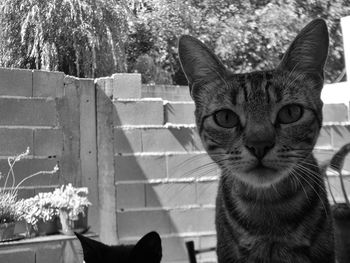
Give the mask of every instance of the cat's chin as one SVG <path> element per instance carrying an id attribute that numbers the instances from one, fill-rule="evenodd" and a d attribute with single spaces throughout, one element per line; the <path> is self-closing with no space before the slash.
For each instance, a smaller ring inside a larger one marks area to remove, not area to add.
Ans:
<path id="1" fill-rule="evenodd" d="M 257 166 L 255 167 L 250 169 L 241 174 L 241 179 L 246 183 L 254 187 L 259 188 L 264 188 L 269 187 L 283 179 L 283 175 L 277 170 L 276 169 L 264 166 Z"/>

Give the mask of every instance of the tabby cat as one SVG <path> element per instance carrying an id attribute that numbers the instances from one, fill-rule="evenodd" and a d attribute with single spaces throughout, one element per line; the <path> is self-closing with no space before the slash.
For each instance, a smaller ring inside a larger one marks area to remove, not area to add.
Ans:
<path id="1" fill-rule="evenodd" d="M 79 239 L 83 249 L 84 259 L 84 263 L 160 263 L 162 257 L 162 253 L 161 240 L 159 234 L 155 232 L 150 232 L 144 236 L 138 241 L 136 245 L 127 245 L 109 246 L 79 234 L 75 233 L 78 238 Z"/>
<path id="2" fill-rule="evenodd" d="M 213 160 L 222 168 L 216 203 L 217 254 L 219 263 L 292 263 L 334 263 L 334 242 L 332 222 L 323 176 L 312 152 L 322 124 L 322 103 L 320 96 L 324 80 L 324 67 L 327 56 L 329 43 L 327 26 L 323 19 L 315 19 L 299 33 L 286 52 L 276 69 L 242 74 L 234 74 L 224 67 L 218 58 L 201 41 L 189 36 L 182 36 L 179 41 L 179 55 L 181 64 L 189 84 L 191 95 L 195 103 L 195 112 L 197 128 L 205 149 Z"/>

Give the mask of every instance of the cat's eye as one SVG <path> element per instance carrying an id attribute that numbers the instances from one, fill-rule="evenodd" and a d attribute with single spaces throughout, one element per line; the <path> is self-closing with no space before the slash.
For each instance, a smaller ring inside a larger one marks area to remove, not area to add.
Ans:
<path id="1" fill-rule="evenodd" d="M 213 117 L 216 124 L 221 127 L 226 128 L 232 128 L 239 124 L 239 117 L 232 111 L 228 109 L 222 109 L 224 110 L 220 110 L 214 113 Z"/>
<path id="2" fill-rule="evenodd" d="M 297 104 L 291 104 L 283 107 L 279 112 L 277 116 L 277 121 L 282 124 L 288 124 L 293 123 L 297 121 L 302 117 L 303 113 L 303 107 Z"/>

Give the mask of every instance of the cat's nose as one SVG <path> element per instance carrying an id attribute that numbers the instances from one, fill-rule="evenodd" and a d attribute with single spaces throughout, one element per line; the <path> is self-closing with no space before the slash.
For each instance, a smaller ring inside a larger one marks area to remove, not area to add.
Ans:
<path id="1" fill-rule="evenodd" d="M 257 158 L 260 160 L 266 155 L 269 150 L 273 148 L 275 144 L 274 141 L 267 140 L 265 141 L 258 141 L 250 140 L 252 141 L 247 141 L 245 144 L 246 148 Z"/>

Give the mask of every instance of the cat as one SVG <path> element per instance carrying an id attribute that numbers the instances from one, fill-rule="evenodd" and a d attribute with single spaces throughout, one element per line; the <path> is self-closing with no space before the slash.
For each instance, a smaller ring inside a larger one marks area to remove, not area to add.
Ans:
<path id="1" fill-rule="evenodd" d="M 322 124 L 322 103 L 320 96 L 324 80 L 324 67 L 328 53 L 329 40 L 327 26 L 323 19 L 315 19 L 302 29 L 285 53 L 280 63 L 275 69 L 241 74 L 234 74 L 227 69 L 213 52 L 196 38 L 185 35 L 179 38 L 179 56 L 181 65 L 189 84 L 191 96 L 195 103 L 196 126 L 204 147 L 212 159 L 221 169 L 221 173 L 216 202 L 217 257 L 219 263 L 331 263 L 335 261 L 334 248 L 334 233 L 323 175 L 312 153 Z"/>
<path id="2" fill-rule="evenodd" d="M 109 246 L 97 241 L 84 236 L 80 234 L 76 233 L 75 234 L 79 240 L 82 246 L 84 258 L 84 263 L 154 263 L 160 263 L 162 256 L 162 251 L 161 240 L 159 234 L 153 231 L 149 233 L 144 236 L 134 245 L 125 245 Z"/>

